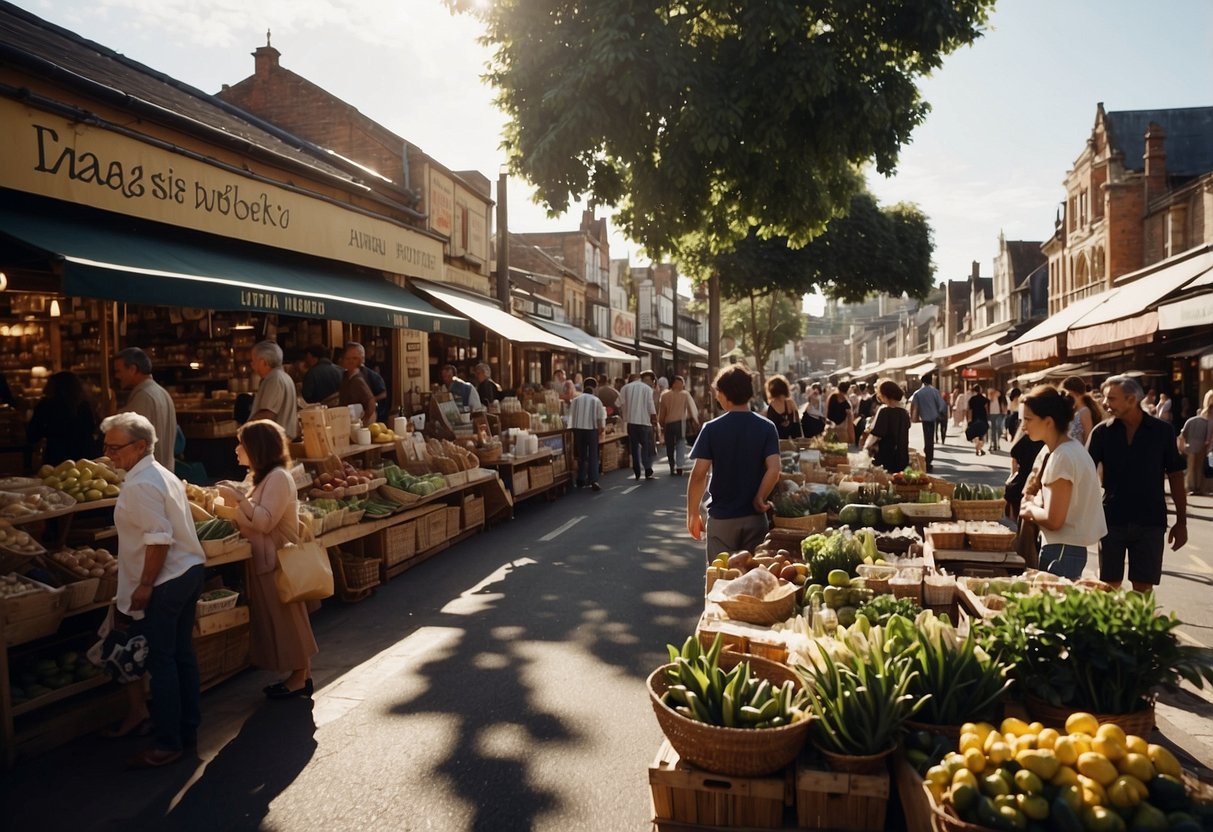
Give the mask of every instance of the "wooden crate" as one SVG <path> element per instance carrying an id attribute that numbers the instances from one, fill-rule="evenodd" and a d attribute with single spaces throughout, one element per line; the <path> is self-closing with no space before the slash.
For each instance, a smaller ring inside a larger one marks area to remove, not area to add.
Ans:
<path id="1" fill-rule="evenodd" d="M 795 786 L 797 823 L 801 829 L 860 830 L 878 832 L 884 829 L 890 790 L 890 779 L 887 773 L 882 775 L 858 775 L 823 770 L 817 762 L 803 757 L 797 762 Z"/>
<path id="2" fill-rule="evenodd" d="M 224 641 L 224 649 L 221 661 L 221 674 L 227 675 L 242 669 L 248 665 L 250 660 L 251 640 L 251 628 L 247 625 L 242 625 L 223 631 Z"/>
<path id="3" fill-rule="evenodd" d="M 511 491 L 515 496 L 523 494 L 531 490 L 531 484 L 529 472 L 530 469 L 522 468 L 523 469 L 515 468 L 512 474 L 512 486 Z"/>
<path id="4" fill-rule="evenodd" d="M 539 488 L 552 485 L 554 481 L 554 469 L 551 462 L 542 462 L 533 465 L 529 468 L 531 485 L 532 488 Z"/>
<path id="5" fill-rule="evenodd" d="M 438 506 L 428 513 L 418 518 L 416 522 L 417 542 L 417 550 L 420 552 L 438 545 L 446 540 L 446 517 L 444 507 Z"/>
<path id="6" fill-rule="evenodd" d="M 485 519 L 485 501 L 483 497 L 472 495 L 466 495 L 462 501 L 462 524 L 464 528 L 467 528 L 483 524 Z"/>
<path id="7" fill-rule="evenodd" d="M 701 617 L 696 629 L 697 636 L 704 649 L 710 648 L 717 634 L 721 635 L 725 649 L 759 656 L 780 663 L 786 663 L 788 656 L 787 645 L 768 627 L 729 620 L 709 619 L 705 611 Z"/>
<path id="8" fill-rule="evenodd" d="M 930 797 L 924 785 L 924 780 L 899 752 L 894 761 L 894 774 L 907 832 L 932 832 L 933 828 L 932 820 L 933 816 Z"/>
<path id="9" fill-rule="evenodd" d="M 193 631 L 194 638 L 206 636 L 233 628 L 248 624 L 250 612 L 248 605 L 234 607 L 230 609 L 196 619 Z"/>
<path id="10" fill-rule="evenodd" d="M 601 468 L 604 473 L 620 469 L 620 442 L 611 442 L 605 443 L 600 446 L 600 458 Z"/>
<path id="11" fill-rule="evenodd" d="M 784 811 L 790 796 L 790 772 L 762 777 L 733 777 L 706 772 L 681 762 L 678 753 L 664 740 L 649 771 L 654 820 L 659 827 L 664 822 L 687 824 L 697 829 L 722 828 L 774 829 L 784 826 Z"/>
<path id="12" fill-rule="evenodd" d="M 444 510 L 446 520 L 445 524 L 446 528 L 446 532 L 445 539 L 452 539 L 458 536 L 462 532 L 461 521 L 462 508 L 458 506 L 448 507 Z"/>

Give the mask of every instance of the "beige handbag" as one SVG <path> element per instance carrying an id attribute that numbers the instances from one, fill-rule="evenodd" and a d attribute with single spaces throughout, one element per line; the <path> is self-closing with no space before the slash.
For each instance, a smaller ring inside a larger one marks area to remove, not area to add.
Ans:
<path id="1" fill-rule="evenodd" d="M 274 578 L 279 598 L 285 604 L 306 601 L 320 600 L 334 595 L 334 582 L 331 565 L 326 549 L 316 541 L 310 530 L 305 530 L 305 536 L 297 543 L 290 543 L 278 549 Z"/>

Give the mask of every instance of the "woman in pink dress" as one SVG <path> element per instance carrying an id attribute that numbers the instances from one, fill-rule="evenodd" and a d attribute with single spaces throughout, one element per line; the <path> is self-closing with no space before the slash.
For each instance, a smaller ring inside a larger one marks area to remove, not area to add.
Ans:
<path id="1" fill-rule="evenodd" d="M 236 519 L 241 535 L 251 542 L 254 574 L 248 588 L 251 630 L 251 662 L 256 666 L 290 674 L 283 681 L 267 687 L 263 692 L 273 700 L 312 695 L 311 658 L 318 651 L 304 601 L 284 605 L 279 599 L 274 579 L 279 547 L 299 541 L 297 489 L 289 470 L 288 440 L 282 428 L 274 421 L 258 420 L 244 424 L 238 433 L 237 460 L 251 470 L 252 490 L 247 496 L 230 487 L 219 486 L 225 502 L 236 507 Z"/>

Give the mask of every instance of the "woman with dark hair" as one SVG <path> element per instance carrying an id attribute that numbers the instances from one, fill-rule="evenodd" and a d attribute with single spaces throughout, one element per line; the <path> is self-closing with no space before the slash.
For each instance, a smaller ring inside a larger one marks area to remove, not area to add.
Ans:
<path id="1" fill-rule="evenodd" d="M 876 393 L 880 406 L 875 415 L 864 446 L 873 456 L 873 463 L 891 473 L 903 471 L 909 464 L 909 434 L 911 421 L 908 413 L 901 403 L 904 397 L 904 391 L 897 383 L 887 378 L 881 378 L 876 385 Z"/>
<path id="2" fill-rule="evenodd" d="M 27 442 L 31 449 L 45 438 L 46 444 L 42 454 L 42 464 L 54 466 L 64 461 L 96 457 L 99 452 L 97 434 L 98 420 L 79 378 L 72 372 L 62 371 L 49 376 L 42 397 L 35 407 L 27 428 Z"/>
<path id="3" fill-rule="evenodd" d="M 851 404 L 847 395 L 851 383 L 843 380 L 829 397 L 826 408 L 826 418 L 835 425 L 835 431 L 839 441 L 849 444 L 855 444 L 855 438 Z"/>
<path id="4" fill-rule="evenodd" d="M 1083 446 L 1069 436 L 1068 428 L 1073 416 L 1073 401 L 1053 386 L 1042 385 L 1033 389 L 1024 399 L 1023 431 L 1031 438 L 1044 443 L 1044 462 L 1038 465 L 1041 471 L 1039 493 L 1023 503 L 1019 516 L 1033 521 L 1039 526 L 1044 543 L 1040 551 L 1040 569 L 1071 579 L 1080 577 L 1086 564 L 1088 547 L 1097 543 L 1107 534 L 1100 484 L 1092 458 Z"/>
<path id="5" fill-rule="evenodd" d="M 766 380 L 766 389 L 768 405 L 765 414 L 775 425 L 781 440 L 800 437 L 802 433 L 798 410 L 792 398 L 789 384 L 783 375 L 775 375 Z"/>
<path id="6" fill-rule="evenodd" d="M 263 689 L 269 699 L 282 699 L 312 695 L 311 658 L 318 650 L 304 602 L 282 604 L 277 592 L 274 574 L 280 547 L 300 541 L 296 486 L 288 468 L 290 463 L 287 438 L 281 426 L 269 419 L 247 422 L 238 431 L 237 460 L 250 469 L 252 489 L 248 496 L 228 486 L 218 486 L 225 503 L 236 507 L 236 521 L 242 535 L 252 543 L 254 576 L 248 585 L 251 631 L 251 662 L 256 666 L 290 674 L 285 680 Z"/>
<path id="7" fill-rule="evenodd" d="M 1079 377 L 1072 376 L 1066 378 L 1061 385 L 1064 391 L 1072 400 L 1074 409 L 1074 416 L 1068 429 L 1068 436 L 1085 446 L 1086 441 L 1095 424 L 1103 421 L 1104 416 L 1100 406 L 1089 393 L 1086 383 Z"/>
<path id="8" fill-rule="evenodd" d="M 980 456 L 986 453 L 984 449 L 985 439 L 988 432 L 988 412 L 989 400 L 982 393 L 982 387 L 978 384 L 973 384 L 971 393 L 966 402 L 966 418 L 968 423 L 965 433 L 967 439 L 973 442 L 976 454 Z"/>

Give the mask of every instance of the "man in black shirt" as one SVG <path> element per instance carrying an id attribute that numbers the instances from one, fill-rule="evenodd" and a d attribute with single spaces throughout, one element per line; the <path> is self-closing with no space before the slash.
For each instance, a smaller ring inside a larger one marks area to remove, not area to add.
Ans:
<path id="1" fill-rule="evenodd" d="M 985 454 L 984 445 L 986 436 L 988 432 L 988 412 L 989 400 L 982 394 L 982 388 L 980 384 L 973 384 L 972 393 L 966 404 L 967 411 L 966 415 L 968 424 L 966 431 L 966 438 L 973 442 L 976 454 L 980 456 Z"/>
<path id="2" fill-rule="evenodd" d="M 1185 482 L 1185 463 L 1177 449 L 1173 430 L 1169 424 L 1144 412 L 1140 407 L 1145 395 L 1139 383 L 1130 376 L 1112 376 L 1103 383 L 1104 406 L 1113 418 L 1094 426 L 1088 439 L 1088 449 L 1101 474 L 1104 491 L 1104 507 L 1108 533 L 1101 541 L 1099 555 L 1101 580 L 1119 587 L 1123 578 L 1126 555 L 1128 560 L 1128 576 L 1135 591 L 1148 591 L 1160 583 L 1167 525 L 1167 514 L 1163 481 L 1168 481 L 1177 517 L 1168 535 L 1174 551 L 1187 543 Z"/>

